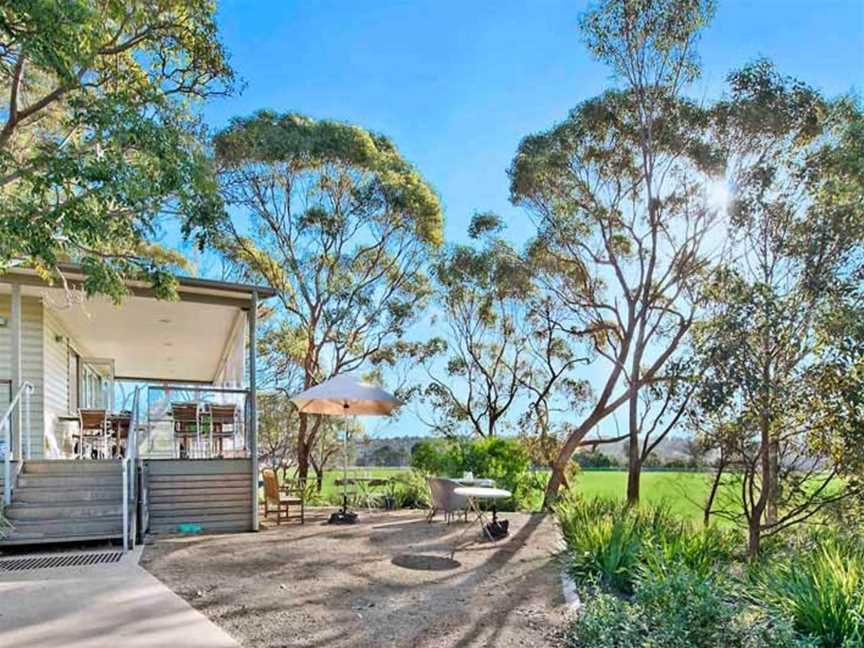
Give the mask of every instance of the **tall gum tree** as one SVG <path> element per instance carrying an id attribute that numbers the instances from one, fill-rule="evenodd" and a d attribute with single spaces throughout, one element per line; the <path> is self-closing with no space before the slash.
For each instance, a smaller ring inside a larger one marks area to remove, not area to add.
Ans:
<path id="1" fill-rule="evenodd" d="M 278 355 L 301 368 L 303 390 L 333 375 L 397 361 L 401 351 L 410 352 L 411 346 L 399 344 L 408 326 L 419 315 L 430 291 L 427 274 L 432 253 L 442 244 L 443 215 L 437 195 L 387 138 L 350 124 L 265 111 L 246 118 L 235 118 L 214 140 L 221 192 L 234 217 L 223 226 L 219 245 L 245 277 L 266 282 L 278 291 L 277 308 L 269 334 L 269 343 L 278 346 Z M 299 478 L 305 480 L 320 426 L 319 418 L 301 414 L 298 421 L 297 462 Z"/>
<path id="2" fill-rule="evenodd" d="M 236 83 L 214 23 L 215 6 L 208 0 L 127 1 L 19 0 L 0 6 L 0 201 L 0 270 L 24 262 L 48 277 L 61 274 L 58 264 L 71 260 L 80 261 L 86 273 L 85 290 L 120 297 L 125 293 L 123 277 L 147 278 L 160 296 L 171 296 L 176 286 L 169 269 L 183 260 L 148 241 L 167 216 L 178 217 L 183 235 L 203 246 L 223 213 L 210 164 L 202 145 L 194 105 L 201 99 L 230 92 Z"/>
<path id="3" fill-rule="evenodd" d="M 530 210 L 539 230 L 533 248 L 535 262 L 555 299 L 569 310 L 567 328 L 609 369 L 595 390 L 595 401 L 578 424 L 572 425 L 556 457 L 545 498 L 548 505 L 555 497 L 572 456 L 588 434 L 621 406 L 628 403 L 629 470 L 627 499 L 638 500 L 641 463 L 639 391 L 649 384 L 670 379 L 662 373 L 693 325 L 698 279 L 708 266 L 705 243 L 716 222 L 718 210 L 707 203 L 706 188 L 712 176 L 722 171 L 722 163 L 707 138 L 707 111 L 682 97 L 683 89 L 699 75 L 694 46 L 699 32 L 713 14 L 713 3 L 695 0 L 664 0 L 655 2 L 603 2 L 582 17 L 581 28 L 590 52 L 613 69 L 622 86 L 581 104 L 564 121 L 548 131 L 524 139 L 511 166 L 511 201 Z"/>
<path id="4" fill-rule="evenodd" d="M 864 124 L 860 107 L 849 98 L 828 102 L 810 87 L 780 74 L 766 61 L 757 61 L 730 76 L 731 96 L 714 107 L 715 128 L 726 155 L 736 194 L 730 210 L 730 245 L 728 261 L 712 276 L 706 302 L 706 316 L 696 329 L 703 364 L 698 402 L 706 441 L 724 454 L 714 484 L 726 483 L 732 496 L 712 498 L 710 513 L 739 523 L 748 530 L 748 554 L 755 559 L 765 537 L 814 518 L 829 506 L 862 493 L 864 420 L 864 336 L 864 147 L 861 136 Z"/>
<path id="5" fill-rule="evenodd" d="M 451 245 L 442 251 L 434 266 L 436 305 L 440 312 L 434 318 L 442 324 L 445 335 L 434 337 L 418 346 L 418 359 L 426 374 L 426 384 L 414 388 L 411 395 L 421 402 L 418 415 L 435 432 L 449 436 L 467 432 L 482 437 L 494 437 L 515 422 L 512 414 L 519 406 L 530 371 L 529 326 L 527 315 L 535 286 L 528 267 L 515 249 L 497 235 L 503 227 L 497 215 L 486 212 L 475 214 L 469 227 L 470 244 Z"/>

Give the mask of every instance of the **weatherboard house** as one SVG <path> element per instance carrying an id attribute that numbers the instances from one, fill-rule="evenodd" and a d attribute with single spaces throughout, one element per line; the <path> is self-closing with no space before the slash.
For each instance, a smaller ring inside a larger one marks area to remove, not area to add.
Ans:
<path id="1" fill-rule="evenodd" d="M 134 545 L 144 532 L 170 532 L 185 524 L 213 532 L 257 529 L 257 471 L 255 378 L 256 303 L 275 294 L 269 288 L 178 276 L 178 300 L 159 300 L 144 282 L 127 282 L 128 295 L 119 305 L 104 297 L 85 298 L 81 289 L 84 276 L 79 266 L 61 266 L 63 282 L 49 282 L 29 268 L 12 268 L 0 277 L 0 508 L 0 546 L 105 539 L 122 540 L 125 548 Z"/>

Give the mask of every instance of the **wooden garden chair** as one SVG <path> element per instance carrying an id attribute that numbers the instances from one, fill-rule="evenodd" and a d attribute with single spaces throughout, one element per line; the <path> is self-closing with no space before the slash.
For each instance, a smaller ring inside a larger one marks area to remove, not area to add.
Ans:
<path id="1" fill-rule="evenodd" d="M 270 468 L 262 470 L 262 475 L 264 483 L 264 512 L 265 518 L 269 516 L 270 508 L 275 508 L 277 516 L 277 526 L 281 523 L 283 509 L 287 520 L 290 516 L 290 506 L 300 506 L 300 523 L 305 524 L 305 490 L 300 482 L 293 482 L 280 486 L 276 471 Z"/>

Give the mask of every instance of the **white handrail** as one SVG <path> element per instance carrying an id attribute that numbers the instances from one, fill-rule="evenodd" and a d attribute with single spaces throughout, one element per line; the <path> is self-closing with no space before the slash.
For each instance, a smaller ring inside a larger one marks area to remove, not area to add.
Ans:
<path id="1" fill-rule="evenodd" d="M 123 553 L 127 552 L 129 548 L 129 500 L 128 494 L 129 488 L 128 480 L 130 459 L 127 455 L 122 462 L 122 493 L 123 537 Z"/>
<path id="2" fill-rule="evenodd" d="M 127 438 L 126 452 L 122 462 L 122 504 L 123 526 L 123 551 L 128 552 L 130 545 L 134 547 L 134 539 L 130 539 L 130 496 L 135 497 L 135 484 L 136 466 L 138 451 L 137 428 L 139 424 L 139 402 L 140 386 L 135 388 Z"/>
<path id="3" fill-rule="evenodd" d="M 3 505 L 8 507 L 11 503 L 12 484 L 11 463 L 13 455 L 19 462 L 22 458 L 22 435 L 26 430 L 27 440 L 27 459 L 31 459 L 31 431 L 30 402 L 34 386 L 30 381 L 24 381 L 17 390 L 10 403 L 0 420 L 0 431 L 2 431 L 5 444 L 4 467 L 4 482 Z M 11 415 L 20 402 L 23 396 L 25 411 L 24 429 L 19 429 L 17 437 L 17 453 L 13 453 L 11 434 Z"/>

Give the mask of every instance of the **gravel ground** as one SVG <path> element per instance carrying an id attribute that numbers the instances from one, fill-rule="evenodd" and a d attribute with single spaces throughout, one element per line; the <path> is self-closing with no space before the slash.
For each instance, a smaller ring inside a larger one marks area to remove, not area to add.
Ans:
<path id="1" fill-rule="evenodd" d="M 555 555 L 560 541 L 552 516 L 509 513 L 510 537 L 493 544 L 480 540 L 476 524 L 461 537 L 453 561 L 449 555 L 465 523 L 424 522 L 422 511 L 364 514 L 355 526 L 330 526 L 325 523 L 329 510 L 307 512 L 306 525 L 291 522 L 256 533 L 161 539 L 146 548 L 140 564 L 244 644 L 255 648 L 289 646 L 400 646 L 421 647 L 480 646 L 511 647 L 560 645 L 566 613 Z"/>

